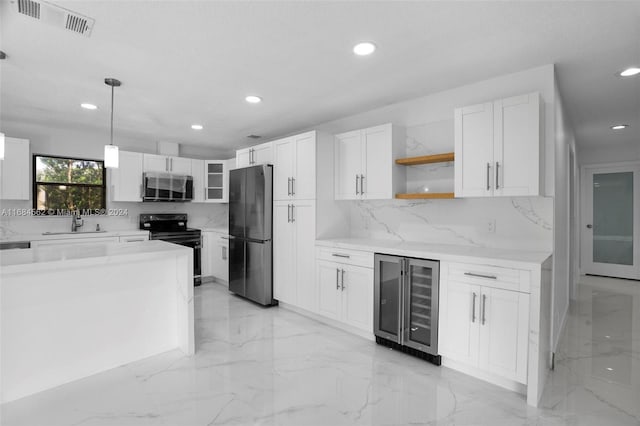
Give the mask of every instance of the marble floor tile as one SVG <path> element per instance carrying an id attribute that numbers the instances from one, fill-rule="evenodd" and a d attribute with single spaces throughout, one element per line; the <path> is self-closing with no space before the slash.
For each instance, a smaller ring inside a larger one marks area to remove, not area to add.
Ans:
<path id="1" fill-rule="evenodd" d="M 208 283 L 196 289 L 196 355 L 187 358 L 176 350 L 130 364 L 0 406 L 0 424 L 4 426 L 105 425 L 351 425 L 355 424 L 388 425 L 418 424 L 437 425 L 640 425 L 640 282 L 584 277 L 579 287 L 578 298 L 572 306 L 556 358 L 556 367 L 545 388 L 541 409 L 527 406 L 524 397 L 449 369 L 433 365 L 280 308 L 264 308 L 230 294 L 220 284 Z"/>

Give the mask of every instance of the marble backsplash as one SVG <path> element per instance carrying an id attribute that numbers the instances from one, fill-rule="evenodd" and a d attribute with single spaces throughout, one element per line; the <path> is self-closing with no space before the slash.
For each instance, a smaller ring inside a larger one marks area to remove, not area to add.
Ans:
<path id="1" fill-rule="evenodd" d="M 139 229 L 139 214 L 144 213 L 188 213 L 188 226 L 192 228 L 226 228 L 228 224 L 228 204 L 180 203 L 109 203 L 109 208 L 113 214 L 108 216 L 85 216 L 83 230 L 95 230 L 98 223 L 103 230 L 112 231 L 135 230 Z M 31 208 L 30 202 L 18 201 L 3 201 L 0 207 L 0 238 L 23 234 L 36 234 L 44 232 L 59 232 L 70 231 L 71 223 L 70 217 L 30 217 L 15 215 L 20 212 Z"/>
<path id="2" fill-rule="evenodd" d="M 480 247 L 548 251 L 552 250 L 553 199 L 544 197 L 515 197 L 509 198 L 452 199 L 409 201 L 399 200 L 351 202 L 350 211 L 351 237 L 360 238 L 390 239 L 402 241 L 415 241 L 429 243 L 465 245 Z"/>

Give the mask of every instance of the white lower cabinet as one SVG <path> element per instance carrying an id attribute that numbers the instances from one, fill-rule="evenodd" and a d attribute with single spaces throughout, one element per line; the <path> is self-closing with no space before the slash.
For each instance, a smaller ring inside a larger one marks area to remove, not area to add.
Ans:
<path id="1" fill-rule="evenodd" d="M 495 273 L 485 267 L 480 274 L 466 265 L 441 265 L 442 276 L 440 291 L 440 353 L 444 357 L 477 369 L 481 372 L 488 373 L 523 384 L 527 382 L 529 318 L 529 293 L 504 288 L 512 287 L 518 290 L 518 283 L 501 280 L 502 271 L 497 267 Z M 466 269 L 470 271 L 461 273 L 457 272 Z M 517 279 L 517 274 L 511 276 Z"/>
<path id="2" fill-rule="evenodd" d="M 119 242 L 119 237 L 116 236 L 112 237 L 95 237 L 79 238 L 57 239 L 49 239 L 45 240 L 31 241 L 31 248 L 46 246 L 69 245 L 78 245 L 87 244 L 104 243 Z"/>
<path id="3" fill-rule="evenodd" d="M 339 253 L 340 256 L 336 256 L 337 261 L 327 260 L 320 254 L 316 263 L 316 273 L 318 309 L 319 314 L 344 323 L 367 332 L 373 332 L 373 268 L 358 266 L 349 263 L 349 254 Z"/>
<path id="4" fill-rule="evenodd" d="M 312 274 L 315 268 L 315 222 L 316 200 L 298 200 L 296 201 L 282 201 L 274 203 L 273 236 L 273 260 L 274 298 L 279 301 L 299 307 L 312 312 L 317 312 L 316 284 Z"/>
<path id="5" fill-rule="evenodd" d="M 219 281 L 228 282 L 228 256 L 229 244 L 228 235 L 223 232 L 211 231 L 203 230 L 202 235 L 203 241 L 201 255 L 201 275 L 204 277 L 213 277 Z"/>
<path id="6" fill-rule="evenodd" d="M 149 240 L 149 236 L 148 233 L 142 235 L 138 234 L 132 235 L 123 235 L 119 236 L 119 242 L 123 243 L 124 242 L 140 242 Z"/>

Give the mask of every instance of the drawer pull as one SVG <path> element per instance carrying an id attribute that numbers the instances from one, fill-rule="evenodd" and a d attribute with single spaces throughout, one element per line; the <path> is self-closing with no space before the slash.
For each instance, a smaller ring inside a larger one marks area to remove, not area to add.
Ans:
<path id="1" fill-rule="evenodd" d="M 496 280 L 497 278 L 497 276 L 493 275 L 488 275 L 473 273 L 469 272 L 465 272 L 464 275 L 475 277 L 485 278 L 490 279 Z"/>
<path id="2" fill-rule="evenodd" d="M 333 253 L 332 256 L 336 257 L 345 258 L 350 258 L 350 255 L 341 254 L 337 253 Z"/>

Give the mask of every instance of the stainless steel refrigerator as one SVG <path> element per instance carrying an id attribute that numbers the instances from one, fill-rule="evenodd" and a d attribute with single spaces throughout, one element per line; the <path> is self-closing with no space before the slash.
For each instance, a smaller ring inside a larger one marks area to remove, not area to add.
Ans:
<path id="1" fill-rule="evenodd" d="M 261 165 L 231 170 L 229 182 L 229 290 L 239 295 L 263 305 L 272 305 L 276 303 L 273 298 L 272 271 L 272 196 L 273 170 L 271 165 Z"/>

